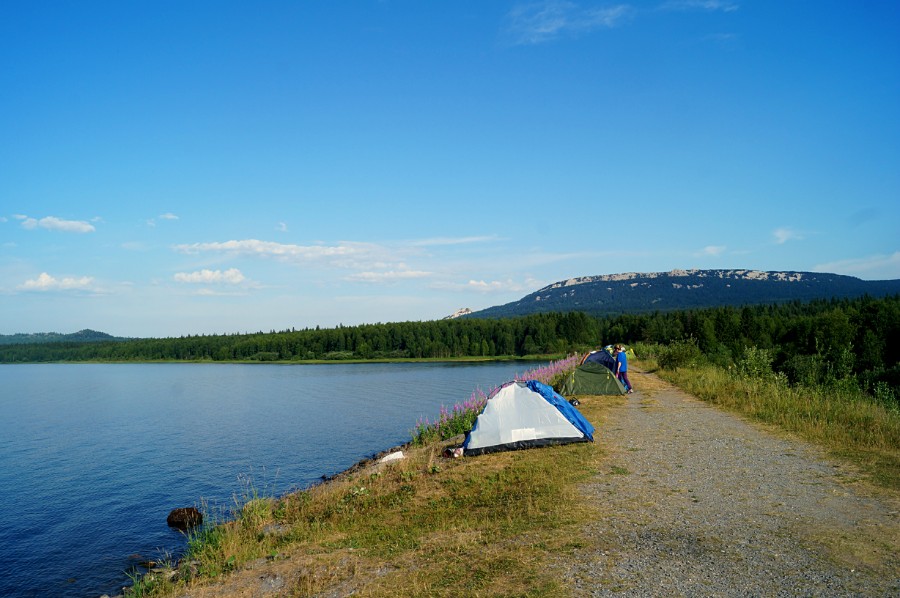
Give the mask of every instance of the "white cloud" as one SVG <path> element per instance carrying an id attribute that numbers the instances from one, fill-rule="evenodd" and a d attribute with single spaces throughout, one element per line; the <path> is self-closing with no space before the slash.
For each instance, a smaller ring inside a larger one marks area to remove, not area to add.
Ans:
<path id="1" fill-rule="evenodd" d="M 880 254 L 859 258 L 835 261 L 814 266 L 813 271 L 859 276 L 872 280 L 891 280 L 900 278 L 900 250 L 889 255 Z"/>
<path id="2" fill-rule="evenodd" d="M 467 285 L 468 289 L 480 292 L 497 292 L 507 290 L 511 290 L 507 284 L 499 281 L 493 281 L 487 282 L 483 280 L 470 280 Z"/>
<path id="3" fill-rule="evenodd" d="M 21 220 L 23 228 L 30 230 L 37 228 L 41 228 L 65 232 L 86 233 L 96 231 L 95 227 L 86 221 L 82 221 L 64 220 L 56 217 L 50 216 L 39 219 L 34 218 L 23 215 L 16 215 L 15 218 Z"/>
<path id="4" fill-rule="evenodd" d="M 380 283 L 385 283 L 394 282 L 402 280 L 415 279 L 428 277 L 433 274 L 429 272 L 412 270 L 404 270 L 396 271 L 395 270 L 383 272 L 362 272 L 348 276 L 344 279 L 353 282 Z"/>
<path id="5" fill-rule="evenodd" d="M 187 273 L 176 273 L 173 278 L 179 282 L 198 284 L 240 284 L 245 280 L 245 276 L 236 268 L 232 268 L 224 271 L 204 269 L 203 270 Z"/>
<path id="6" fill-rule="evenodd" d="M 634 10 L 626 4 L 594 9 L 585 9 L 574 3 L 562 0 L 549 0 L 547 1 L 519 5 L 513 8 L 507 16 L 508 22 L 507 31 L 515 44 L 536 44 L 553 40 L 564 34 L 574 35 L 603 28 L 612 28 L 631 15 Z"/>
<path id="7" fill-rule="evenodd" d="M 232 240 L 224 242 L 197 243 L 176 245 L 175 249 L 183 253 L 192 254 L 204 252 L 224 252 L 245 255 L 280 257 L 293 257 L 305 259 L 313 259 L 325 256 L 346 255 L 353 253 L 353 248 L 348 246 L 304 246 L 248 239 L 249 240 Z"/>
<path id="8" fill-rule="evenodd" d="M 156 218 L 151 218 L 146 221 L 147 226 L 151 227 L 155 227 L 157 218 L 161 220 L 179 220 L 178 216 L 170 212 L 168 212 L 160 215 Z"/>
<path id="9" fill-rule="evenodd" d="M 711 245 L 707 246 L 702 250 L 701 255 L 712 256 L 718 256 L 725 252 L 727 246 L 715 246 Z"/>
<path id="10" fill-rule="evenodd" d="M 529 278 L 523 283 L 516 282 L 511 279 L 504 281 L 492 280 L 494 281 L 476 280 L 472 279 L 465 283 L 457 283 L 439 282 L 429 285 L 432 289 L 461 292 L 496 293 L 513 292 L 518 293 L 527 292 L 531 292 L 542 286 L 541 282 L 531 278 Z"/>
<path id="11" fill-rule="evenodd" d="M 60 279 L 56 279 L 45 272 L 40 274 L 36 279 L 28 280 L 18 287 L 20 290 L 37 291 L 76 290 L 89 290 L 94 279 L 90 277 L 83 277 L 77 278 L 71 277 L 67 277 Z"/>
<path id="12" fill-rule="evenodd" d="M 234 256 L 243 256 L 275 259 L 289 262 L 318 264 L 344 268 L 363 268 L 368 269 L 391 261 L 386 248 L 374 244 L 346 242 L 331 246 L 323 245 L 313 245 L 307 246 L 248 239 L 222 242 L 200 243 L 176 245 L 174 250 L 188 254 L 195 254 L 207 252 L 223 253 Z"/>
<path id="13" fill-rule="evenodd" d="M 286 232 L 288 231 L 288 227 L 286 223 L 284 222 L 280 222 L 276 225 L 275 229 L 280 232 Z"/>
<path id="14" fill-rule="evenodd" d="M 776 244 L 784 244 L 789 241 L 796 240 L 802 240 L 803 236 L 798 232 L 790 228 L 784 227 L 777 229 L 772 232 Z"/>

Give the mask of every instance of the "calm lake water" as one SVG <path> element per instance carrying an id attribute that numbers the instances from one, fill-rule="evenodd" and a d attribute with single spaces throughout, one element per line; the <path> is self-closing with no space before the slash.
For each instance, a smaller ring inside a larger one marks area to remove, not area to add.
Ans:
<path id="1" fill-rule="evenodd" d="M 0 485 L 6 505 L 0 512 L 0 596 L 96 597 L 119 592 L 129 581 L 125 573 L 140 560 L 181 554 L 185 537 L 167 527 L 165 518 L 171 509 L 208 502 L 211 508 L 228 509 L 250 484 L 262 494 L 276 495 L 317 482 L 385 449 L 406 442 L 420 417 L 435 419 L 441 406 L 464 401 L 476 387 L 487 392 L 537 364 L 510 362 L 474 364 L 231 365 L 227 364 L 54 364 L 0 366 Z"/>

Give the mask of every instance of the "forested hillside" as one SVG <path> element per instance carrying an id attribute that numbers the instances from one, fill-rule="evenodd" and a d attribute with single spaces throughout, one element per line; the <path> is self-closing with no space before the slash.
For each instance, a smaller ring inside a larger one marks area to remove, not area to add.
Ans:
<path id="1" fill-rule="evenodd" d="M 9 335 L 0 335 L 0 345 L 11 344 L 28 344 L 62 342 L 73 342 L 77 343 L 88 342 L 121 341 L 126 339 L 119 337 L 115 337 L 105 333 L 87 329 L 68 334 L 54 333 L 21 333 Z"/>
<path id="2" fill-rule="evenodd" d="M 99 343 L 48 343 L 0 346 L 0 362 L 109 361 L 183 360 L 188 361 L 276 361 L 519 356 L 576 352 L 611 343 L 692 341 L 708 358 L 724 366 L 740 358 L 748 346 L 769 350 L 774 358 L 774 366 L 795 381 L 828 375 L 853 376 L 866 388 L 881 380 L 900 390 L 900 296 L 791 303 L 594 317 L 578 312 L 536 314 L 508 319 L 468 319 L 376 324 L 358 326 L 233 335 L 194 336 Z"/>

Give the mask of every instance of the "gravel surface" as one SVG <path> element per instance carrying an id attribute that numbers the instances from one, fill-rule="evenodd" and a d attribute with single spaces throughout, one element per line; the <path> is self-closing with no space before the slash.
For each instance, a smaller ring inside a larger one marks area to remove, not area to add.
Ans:
<path id="1" fill-rule="evenodd" d="M 651 375 L 632 373 L 637 392 L 627 396 L 627 403 L 612 409 L 599 427 L 598 441 L 608 453 L 600 472 L 584 489 L 586 499 L 600 504 L 601 518 L 588 524 L 586 532 L 597 544 L 580 550 L 564 572 L 579 596 L 900 596 L 900 506 L 896 494 L 875 490 L 859 482 L 852 467 L 829 460 L 819 449 L 710 406 Z"/>

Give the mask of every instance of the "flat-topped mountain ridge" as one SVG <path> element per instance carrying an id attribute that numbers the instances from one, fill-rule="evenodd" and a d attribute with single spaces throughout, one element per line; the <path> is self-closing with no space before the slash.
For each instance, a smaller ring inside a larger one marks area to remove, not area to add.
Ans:
<path id="1" fill-rule="evenodd" d="M 725 305 L 746 305 L 822 299 L 859 297 L 864 295 L 883 296 L 900 293 L 900 280 L 866 281 L 855 277 L 829 273 L 793 271 L 765 271 L 746 269 L 677 269 L 672 271 L 644 273 L 632 272 L 577 277 L 560 281 L 544 287 L 516 301 L 474 312 L 468 316 L 488 318 L 520 316 L 534 313 L 580 311 L 596 315 L 703 308 Z"/>

